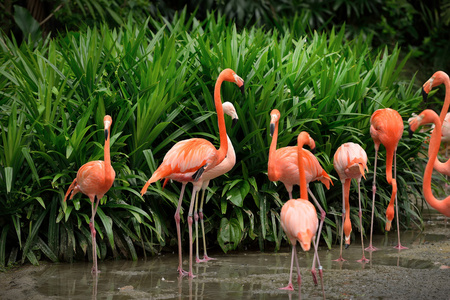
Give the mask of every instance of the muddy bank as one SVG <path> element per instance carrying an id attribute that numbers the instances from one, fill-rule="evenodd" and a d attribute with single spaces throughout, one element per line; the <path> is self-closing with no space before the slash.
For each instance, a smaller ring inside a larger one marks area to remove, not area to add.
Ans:
<path id="1" fill-rule="evenodd" d="M 89 263 L 63 264 L 42 263 L 39 267 L 25 266 L 0 274 L 0 299 L 177 299 L 300 299 L 322 299 L 320 286 L 314 286 L 310 271 L 313 253 L 298 252 L 302 278 L 301 294 L 299 292 L 294 271 L 294 292 L 278 290 L 287 284 L 289 276 L 290 258 L 290 250 L 287 246 L 278 253 L 245 252 L 225 255 L 221 253 L 209 253 L 218 260 L 194 265 L 194 273 L 198 276 L 191 280 L 185 278 L 179 279 L 176 272 L 177 254 L 161 255 L 148 260 L 135 262 L 123 261 L 99 262 L 99 267 L 102 272 L 97 281 L 92 278 Z M 410 249 L 399 251 L 391 247 L 396 244 L 396 232 L 377 237 L 373 242 L 381 250 L 365 255 L 371 262 L 364 264 L 356 262 L 362 256 L 360 244 L 354 242 L 349 249 L 343 251 L 347 262 L 339 263 L 334 261 L 339 255 L 339 248 L 335 245 L 331 251 L 321 247 L 319 254 L 324 270 L 324 286 L 327 299 L 450 299 L 450 269 L 445 267 L 450 265 L 450 227 L 435 226 L 431 224 L 425 233 L 415 232 L 402 232 L 402 243 Z M 183 263 L 187 269 L 187 260 Z"/>

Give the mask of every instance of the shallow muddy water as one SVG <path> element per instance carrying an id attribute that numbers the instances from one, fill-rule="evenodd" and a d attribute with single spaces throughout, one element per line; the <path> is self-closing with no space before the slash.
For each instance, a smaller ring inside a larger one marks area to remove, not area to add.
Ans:
<path id="1" fill-rule="evenodd" d="M 177 254 L 159 255 L 144 261 L 98 261 L 101 272 L 96 281 L 90 273 L 91 263 L 57 264 L 43 263 L 39 266 L 26 266 L 0 274 L 0 299 L 210 299 L 322 299 L 321 285 L 314 286 L 310 270 L 314 252 L 298 252 L 302 279 L 301 290 L 297 286 L 295 269 L 293 278 L 295 291 L 291 292 L 278 289 L 288 285 L 291 249 L 286 247 L 276 253 L 244 252 L 225 254 L 218 252 L 209 254 L 218 260 L 202 263 L 194 264 L 195 279 L 179 278 L 177 272 Z M 445 228 L 431 221 L 425 232 L 407 231 L 402 233 L 402 243 L 410 249 L 400 251 L 392 248 L 397 244 L 397 232 L 392 232 L 385 236 L 376 236 L 373 243 L 380 251 L 364 253 L 371 261 L 364 264 L 356 262 L 362 255 L 361 244 L 354 240 L 351 246 L 343 251 L 343 257 L 348 261 L 338 262 L 332 261 L 339 257 L 339 245 L 334 245 L 332 251 L 323 246 L 319 250 L 319 255 L 324 271 L 324 281 L 325 295 L 327 299 L 435 299 L 450 299 L 450 269 L 445 267 L 450 265 L 450 225 Z M 184 256 L 184 268 L 187 269 L 187 256 L 185 251 Z"/>

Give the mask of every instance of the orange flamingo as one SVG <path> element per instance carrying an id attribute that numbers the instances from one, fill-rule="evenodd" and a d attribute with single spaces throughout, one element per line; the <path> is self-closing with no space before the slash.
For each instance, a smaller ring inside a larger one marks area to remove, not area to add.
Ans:
<path id="1" fill-rule="evenodd" d="M 299 181 L 298 152 L 298 146 L 285 147 L 276 149 L 278 134 L 278 129 L 280 116 L 280 112 L 276 109 L 273 109 L 270 114 L 271 118 L 270 129 L 272 140 L 269 151 L 268 170 L 268 176 L 270 181 L 281 181 L 285 186 L 289 194 L 289 199 L 292 199 L 292 191 L 294 185 L 298 185 Z M 320 165 L 316 157 L 310 152 L 305 149 L 303 158 L 304 160 L 303 164 L 305 165 L 306 187 L 309 194 L 318 208 L 321 214 L 319 229 L 315 245 L 317 246 L 319 242 L 322 228 L 326 213 L 312 193 L 309 187 L 310 181 L 320 180 L 329 190 L 330 184 L 334 184 L 329 176 Z M 317 250 L 316 248 L 311 271 L 315 283 L 317 283 L 315 267 L 317 256 Z M 319 263 L 319 274 L 322 278 L 322 268 Z"/>
<path id="2" fill-rule="evenodd" d="M 438 153 L 440 145 L 442 131 L 440 121 L 438 115 L 434 111 L 427 109 L 420 113 L 420 114 L 410 121 L 409 126 L 410 137 L 414 131 L 420 126 L 424 124 L 433 123 L 435 124 L 435 128 L 431 135 L 429 147 L 428 152 L 429 159 L 426 166 L 423 178 L 423 190 L 424 196 L 429 205 L 434 208 L 447 217 L 450 217 L 450 196 L 447 196 L 445 199 L 441 200 L 436 199 L 432 194 L 431 183 L 433 169 L 433 165 Z"/>
<path id="3" fill-rule="evenodd" d="M 195 172 L 192 176 L 195 181 L 199 180 L 204 172 L 212 169 L 223 161 L 228 150 L 227 137 L 222 104 L 220 94 L 220 89 L 223 81 L 234 82 L 244 92 L 244 81 L 232 69 L 225 69 L 220 73 L 215 86 L 214 95 L 214 99 L 217 115 L 219 128 L 220 146 L 218 151 L 212 143 L 204 139 L 196 138 L 181 141 L 175 144 L 166 154 L 162 163 L 152 175 L 141 190 L 141 196 L 146 192 L 150 184 L 175 173 L 186 173 Z M 194 198 L 196 193 L 192 193 L 188 214 L 189 244 L 190 251 L 189 256 L 189 271 L 187 272 L 182 269 L 181 233 L 180 224 L 180 212 L 183 195 L 186 183 L 183 183 L 175 214 L 175 218 L 177 230 L 179 257 L 178 273 L 182 276 L 187 275 L 194 278 L 192 271 L 192 245 L 192 231 Z"/>
<path id="4" fill-rule="evenodd" d="M 392 187 L 392 193 L 390 201 L 386 211 L 386 217 L 387 219 L 385 229 L 386 231 L 390 231 L 392 221 L 394 217 L 394 199 L 395 201 L 397 220 L 398 244 L 393 248 L 400 249 L 408 249 L 401 245 L 400 238 L 399 218 L 398 214 L 397 191 L 397 185 L 396 180 L 392 175 L 392 165 L 394 159 L 394 174 L 396 174 L 396 152 L 398 144 L 403 132 L 403 120 L 398 112 L 389 108 L 379 109 L 372 114 L 370 121 L 371 125 L 370 129 L 370 133 L 374 142 L 375 150 L 374 178 L 372 187 L 373 191 L 373 197 L 371 222 L 370 243 L 368 248 L 365 249 L 368 251 L 373 251 L 377 250 L 372 244 L 373 222 L 375 200 L 376 188 L 376 178 L 377 156 L 380 144 L 381 143 L 386 147 L 386 173 L 387 181 Z"/>
<path id="5" fill-rule="evenodd" d="M 428 94 L 434 86 L 435 87 L 444 84 L 446 90 L 444 102 L 439 118 L 442 125 L 442 141 L 446 143 L 450 140 L 450 127 L 449 123 L 450 119 L 450 115 L 447 113 L 449 108 L 450 102 L 450 78 L 445 72 L 441 71 L 436 71 L 433 75 L 428 81 L 423 84 L 422 90 L 422 94 L 425 102 L 427 98 Z M 450 159 L 445 163 L 441 163 L 437 157 L 434 163 L 434 168 L 440 173 L 449 176 L 450 174 Z"/>
<path id="6" fill-rule="evenodd" d="M 226 173 L 232 169 L 236 161 L 236 157 L 234 149 L 230 139 L 227 134 L 228 151 L 225 159 L 217 166 L 204 172 L 202 176 L 196 181 L 194 181 L 193 177 L 194 172 L 186 173 L 175 173 L 165 178 L 164 187 L 169 179 L 170 179 L 187 184 L 188 182 L 192 182 L 194 186 L 193 193 L 196 193 L 195 199 L 194 212 L 196 239 L 196 263 L 203 262 L 215 259 L 208 256 L 207 254 L 203 215 L 203 207 L 205 191 L 209 184 L 209 181 Z M 232 103 L 228 102 L 222 104 L 224 113 L 230 116 L 233 119 L 232 128 L 238 120 L 238 116 Z M 200 216 L 203 239 L 204 253 L 203 259 L 199 259 L 198 230 L 198 220 Z M 202 196 L 199 211 L 198 208 L 198 191 L 202 188 Z"/>
<path id="7" fill-rule="evenodd" d="M 290 272 L 289 282 L 287 286 L 280 289 L 290 290 L 294 290 L 292 282 L 292 276 L 294 257 L 296 263 L 298 279 L 297 280 L 300 290 L 301 282 L 301 278 L 296 249 L 297 240 L 304 251 L 309 251 L 312 242 L 315 247 L 315 238 L 318 228 L 318 220 L 316 210 L 313 204 L 308 200 L 307 183 L 306 174 L 304 165 L 306 161 L 304 157 L 306 151 L 302 148 L 306 143 L 312 150 L 315 146 L 314 140 L 305 132 L 301 132 L 297 139 L 298 145 L 297 150 L 300 190 L 300 199 L 289 199 L 283 206 L 280 213 L 281 225 L 288 238 L 292 245 L 292 252 Z M 322 278 L 321 277 L 323 296 L 325 297 Z"/>
<path id="8" fill-rule="evenodd" d="M 68 189 L 65 195 L 64 202 L 69 196 L 71 200 L 74 195 L 80 192 L 88 196 L 91 202 L 92 215 L 89 224 L 91 232 L 92 250 L 93 262 L 92 273 L 96 275 L 99 271 L 97 265 L 96 234 L 94 222 L 94 218 L 97 210 L 100 199 L 102 199 L 104 195 L 111 187 L 115 178 L 115 172 L 111 164 L 110 155 L 110 130 L 112 122 L 112 118 L 107 114 L 104 118 L 105 143 L 104 148 L 104 161 L 92 161 L 85 164 L 78 170 L 77 175 Z"/>
<path id="9" fill-rule="evenodd" d="M 343 203 L 343 207 L 342 222 L 343 226 L 341 232 L 340 257 L 335 261 L 345 261 L 342 256 L 343 234 L 345 231 L 345 239 L 346 249 L 350 244 L 350 234 L 352 230 L 351 225 L 350 216 L 349 195 L 351 181 L 353 177 L 357 180 L 358 186 L 359 212 L 360 226 L 362 249 L 362 259 L 357 262 L 368 262 L 369 260 L 365 258 L 363 237 L 362 216 L 360 193 L 360 185 L 361 177 L 365 178 L 364 173 L 364 169 L 368 170 L 367 165 L 367 155 L 363 148 L 359 145 L 351 142 L 349 142 L 340 146 L 335 153 L 333 163 L 342 183 Z"/>

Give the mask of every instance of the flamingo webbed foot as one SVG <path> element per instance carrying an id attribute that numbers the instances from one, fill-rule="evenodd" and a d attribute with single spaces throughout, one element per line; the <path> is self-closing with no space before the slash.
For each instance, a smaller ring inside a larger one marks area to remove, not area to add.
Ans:
<path id="1" fill-rule="evenodd" d="M 402 246 L 400 243 L 396 246 L 392 248 L 394 248 L 400 250 L 408 249 L 408 247 Z"/>
<path id="2" fill-rule="evenodd" d="M 281 290 L 285 290 L 294 291 L 293 285 L 294 284 L 290 283 L 285 287 L 279 288 Z"/>
<path id="3" fill-rule="evenodd" d="M 371 252 L 376 251 L 380 250 L 379 249 L 371 245 L 369 246 L 366 248 L 365 247 L 365 251 Z"/>

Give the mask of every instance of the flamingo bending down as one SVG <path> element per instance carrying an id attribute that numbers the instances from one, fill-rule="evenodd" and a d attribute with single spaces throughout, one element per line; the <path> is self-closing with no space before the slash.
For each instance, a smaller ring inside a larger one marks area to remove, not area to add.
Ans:
<path id="1" fill-rule="evenodd" d="M 346 249 L 350 244 L 350 234 L 352 230 L 351 226 L 350 215 L 349 196 L 350 186 L 352 178 L 356 178 L 358 185 L 359 215 L 362 249 L 362 259 L 357 262 L 368 262 L 369 260 L 365 258 L 364 251 L 363 233 L 361 204 L 360 191 L 360 185 L 361 177 L 365 178 L 364 173 L 364 169 L 368 170 L 367 165 L 367 155 L 363 148 L 359 145 L 351 142 L 349 142 L 340 146 L 335 153 L 333 163 L 342 183 L 343 201 L 343 209 L 342 222 L 343 226 L 341 232 L 340 256 L 336 261 L 345 261 L 342 256 L 343 236 L 345 230 L 345 239 Z"/>
<path id="2" fill-rule="evenodd" d="M 444 102 L 439 118 L 442 125 L 442 142 L 448 143 L 450 140 L 450 116 L 448 112 L 449 107 L 450 103 L 450 78 L 445 72 L 441 71 L 436 71 L 433 75 L 428 81 L 423 84 L 422 90 L 422 94 L 424 101 L 427 99 L 427 95 L 431 90 L 434 87 L 444 84 L 446 90 Z M 450 174 L 450 160 L 444 163 L 440 162 L 437 157 L 434 163 L 434 168 L 440 173 L 449 176 Z M 446 150 L 448 145 L 446 143 Z M 446 154 L 446 160 L 448 157 Z"/>
<path id="3" fill-rule="evenodd" d="M 220 73 L 215 85 L 214 94 L 214 101 L 218 119 L 220 142 L 220 148 L 217 150 L 212 143 L 204 139 L 196 138 L 181 141 L 175 144 L 166 154 L 162 163 L 152 175 L 141 190 L 141 196 L 146 192 L 150 184 L 156 181 L 169 176 L 174 173 L 189 173 L 194 172 L 192 176 L 195 181 L 199 180 L 203 173 L 215 167 L 223 161 L 228 150 L 227 137 L 222 104 L 220 94 L 220 89 L 223 81 L 234 82 L 244 92 L 244 81 L 232 69 L 225 69 Z M 183 276 L 194 277 L 192 270 L 192 231 L 194 198 L 196 193 L 192 193 L 188 215 L 189 241 L 190 252 L 189 255 L 189 272 L 183 271 L 182 266 L 181 235 L 180 222 L 180 212 L 183 195 L 186 184 L 183 184 L 175 214 L 175 218 L 177 230 L 179 257 L 178 273 Z"/>
<path id="4" fill-rule="evenodd" d="M 315 146 L 314 140 L 305 132 L 301 132 L 298 137 L 297 141 L 298 141 L 297 151 L 300 189 L 300 199 L 289 199 L 283 206 L 280 213 L 281 225 L 292 245 L 292 252 L 290 274 L 288 286 L 280 289 L 293 290 L 292 278 L 293 264 L 295 257 L 298 278 L 297 280 L 300 290 L 301 278 L 296 249 L 296 243 L 299 242 L 304 251 L 309 251 L 311 243 L 312 242 L 315 249 L 315 238 L 318 228 L 318 220 L 316 210 L 313 204 L 308 199 L 306 172 L 304 166 L 305 161 L 304 156 L 306 152 L 302 145 L 307 144 L 313 149 Z M 323 296 L 325 297 L 322 276 L 321 279 Z"/>
<path id="5" fill-rule="evenodd" d="M 280 117 L 280 113 L 276 108 L 269 113 L 271 117 L 270 128 L 272 139 L 269 151 L 268 170 L 268 176 L 270 181 L 281 181 L 285 186 L 289 194 L 289 199 L 292 199 L 292 194 L 293 186 L 299 184 L 298 150 L 298 146 L 285 147 L 276 149 L 278 134 L 278 126 Z M 330 184 L 333 184 L 331 179 L 320 165 L 317 159 L 310 151 L 304 150 L 303 161 L 306 179 L 306 188 L 309 194 L 320 211 L 321 215 L 317 239 L 315 243 L 315 252 L 311 271 L 313 276 L 313 280 L 317 284 L 315 265 L 318 258 L 317 251 L 317 247 L 319 243 L 322 228 L 326 213 L 312 193 L 309 187 L 310 181 L 320 180 L 329 190 Z M 322 268 L 320 262 L 318 267 L 320 276 L 322 279 Z"/>
<path id="6" fill-rule="evenodd" d="M 89 225 L 91 233 L 92 251 L 93 262 L 92 273 L 96 275 L 100 272 L 97 266 L 96 235 L 94 219 L 100 199 L 102 199 L 104 195 L 111 187 L 115 178 L 115 172 L 111 164 L 110 153 L 110 130 L 112 122 L 112 118 L 107 114 L 104 118 L 105 145 L 104 146 L 104 161 L 92 161 L 85 164 L 78 170 L 77 175 L 68 189 L 65 195 L 64 201 L 66 201 L 68 197 L 72 199 L 74 195 L 80 192 L 88 196 L 91 202 L 91 209 L 92 213 Z"/>
<path id="7" fill-rule="evenodd" d="M 234 149 L 230 139 L 227 134 L 228 151 L 225 159 L 217 166 L 204 172 L 202 176 L 195 182 L 193 178 L 194 172 L 186 173 L 174 173 L 165 178 L 164 187 L 167 182 L 170 179 L 180 182 L 185 185 L 189 182 L 192 182 L 194 186 L 193 193 L 196 193 L 194 209 L 194 214 L 196 237 L 196 263 L 212 260 L 207 254 L 203 215 L 203 207 L 205 191 L 209 184 L 209 181 L 226 173 L 232 169 L 236 161 L 236 157 Z M 232 128 L 238 120 L 238 116 L 232 103 L 228 102 L 222 104 L 224 113 L 230 116 L 233 119 Z M 203 259 L 199 259 L 198 230 L 198 220 L 200 216 L 203 239 L 204 253 Z M 202 196 L 199 210 L 197 210 L 198 206 L 198 191 L 202 188 Z"/>
<path id="8" fill-rule="evenodd" d="M 410 121 L 409 128 L 410 136 L 419 126 L 430 123 L 435 123 L 435 128 L 431 135 L 429 147 L 428 152 L 429 159 L 426 166 L 423 178 L 423 191 L 425 199 L 430 206 L 434 208 L 447 217 L 450 217 L 450 196 L 447 196 L 444 200 L 439 200 L 434 197 L 432 193 L 431 184 L 433 165 L 439 151 L 440 144 L 441 140 L 441 126 L 440 121 L 438 115 L 434 111 L 427 109 L 420 113 L 420 114 Z"/>
<path id="9" fill-rule="evenodd" d="M 379 109 L 372 114 L 370 121 L 371 125 L 370 129 L 370 133 L 374 142 L 375 150 L 374 178 L 372 187 L 373 191 L 373 195 L 371 223 L 370 242 L 369 247 L 366 248 L 367 251 L 373 251 L 377 250 L 372 244 L 373 223 L 376 187 L 376 178 L 377 156 L 380 144 L 380 143 L 384 145 L 386 149 L 386 173 L 387 181 L 392 187 L 392 193 L 390 201 L 386 211 L 386 218 L 387 218 L 385 230 L 390 231 L 392 221 L 394 217 L 394 199 L 395 201 L 397 220 L 398 244 L 393 248 L 400 249 L 408 249 L 401 245 L 400 238 L 399 218 L 398 214 L 397 191 L 397 185 L 396 180 L 392 175 L 392 165 L 394 159 L 394 174 L 396 174 L 396 150 L 403 133 L 403 120 L 398 112 L 389 108 Z"/>

